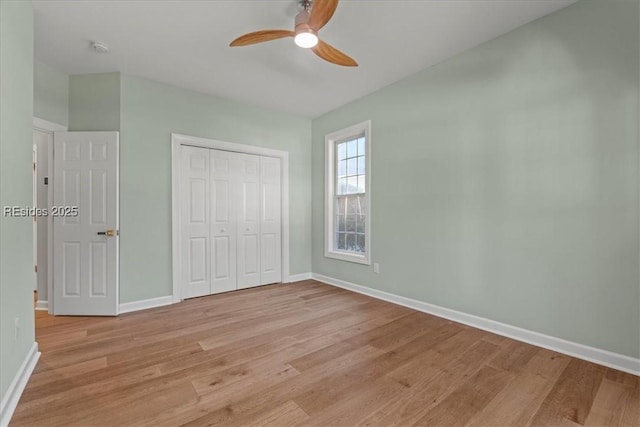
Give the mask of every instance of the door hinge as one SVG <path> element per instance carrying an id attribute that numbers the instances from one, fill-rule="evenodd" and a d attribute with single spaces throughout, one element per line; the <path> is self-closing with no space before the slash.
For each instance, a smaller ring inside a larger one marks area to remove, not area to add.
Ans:
<path id="1" fill-rule="evenodd" d="M 34 266 L 34 270 L 37 274 L 38 268 L 37 270 L 37 265 Z"/>
<path id="2" fill-rule="evenodd" d="M 36 169 L 36 162 L 33 162 L 33 171 L 37 170 Z"/>

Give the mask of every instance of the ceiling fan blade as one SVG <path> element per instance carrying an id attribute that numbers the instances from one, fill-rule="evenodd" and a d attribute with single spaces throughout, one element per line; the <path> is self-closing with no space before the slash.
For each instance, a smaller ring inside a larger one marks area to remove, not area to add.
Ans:
<path id="1" fill-rule="evenodd" d="M 313 30 L 318 31 L 327 24 L 333 15 L 337 7 L 339 0 L 313 0 L 311 11 L 309 19 L 307 23 Z"/>
<path id="2" fill-rule="evenodd" d="M 234 47 L 237 46 L 243 46 L 255 44 L 269 41 L 282 38 L 288 37 L 292 37 L 296 34 L 292 31 L 286 30 L 263 30 L 245 34 L 237 38 L 230 43 L 230 46 Z"/>
<path id="3" fill-rule="evenodd" d="M 323 59 L 327 61 L 338 65 L 345 66 L 357 67 L 358 63 L 353 59 L 347 55 L 337 49 L 326 43 L 321 40 L 319 40 L 317 45 L 311 49 L 316 55 Z"/>

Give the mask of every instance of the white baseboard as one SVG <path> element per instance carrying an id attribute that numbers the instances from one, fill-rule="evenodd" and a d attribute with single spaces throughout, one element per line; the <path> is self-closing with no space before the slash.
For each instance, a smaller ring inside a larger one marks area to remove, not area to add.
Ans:
<path id="1" fill-rule="evenodd" d="M 48 301 L 46 300 L 38 300 L 36 303 L 35 311 L 36 310 L 48 311 Z"/>
<path id="2" fill-rule="evenodd" d="M 635 358 L 569 341 L 484 318 L 431 304 L 413 299 L 392 294 L 319 274 L 312 273 L 313 279 L 332 285 L 420 311 L 514 339 L 608 367 L 640 376 L 640 359 Z"/>
<path id="3" fill-rule="evenodd" d="M 8 388 L 6 393 L 2 398 L 0 405 L 0 426 L 7 427 L 15 410 L 22 394 L 41 354 L 38 350 L 38 344 L 34 342 L 26 357 Z"/>
<path id="4" fill-rule="evenodd" d="M 174 300 L 172 295 L 160 297 L 137 301 L 125 303 L 121 303 L 119 306 L 119 314 L 131 312 L 153 308 L 173 304 Z"/>
<path id="5" fill-rule="evenodd" d="M 291 275 L 290 274 L 287 283 L 295 282 L 299 281 L 308 280 L 312 278 L 312 273 L 308 272 L 307 273 L 303 273 Z"/>

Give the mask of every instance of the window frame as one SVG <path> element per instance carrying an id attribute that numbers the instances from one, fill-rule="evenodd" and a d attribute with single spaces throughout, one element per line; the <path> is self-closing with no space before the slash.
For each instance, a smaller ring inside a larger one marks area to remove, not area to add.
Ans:
<path id="1" fill-rule="evenodd" d="M 345 261 L 367 265 L 371 265 L 371 145 L 371 121 L 369 120 L 338 131 L 325 135 L 325 208 L 324 253 L 325 257 Z M 349 251 L 335 250 L 335 228 L 336 208 L 335 204 L 337 181 L 337 160 L 336 145 L 341 142 L 358 137 L 364 133 L 365 143 L 365 202 L 366 210 L 365 235 L 365 254 Z"/>

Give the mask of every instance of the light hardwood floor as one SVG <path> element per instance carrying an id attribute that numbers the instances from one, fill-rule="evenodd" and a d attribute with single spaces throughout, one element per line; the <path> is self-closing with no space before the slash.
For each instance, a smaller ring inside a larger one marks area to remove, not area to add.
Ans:
<path id="1" fill-rule="evenodd" d="M 419 312 L 312 281 L 275 285 L 185 301 L 181 304 L 108 318 L 54 317 L 38 311 L 36 333 L 42 356 L 15 412 L 11 425 L 73 426 L 288 425 L 348 426 L 355 425 L 459 425 L 640 426 L 640 378 Z"/>

